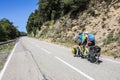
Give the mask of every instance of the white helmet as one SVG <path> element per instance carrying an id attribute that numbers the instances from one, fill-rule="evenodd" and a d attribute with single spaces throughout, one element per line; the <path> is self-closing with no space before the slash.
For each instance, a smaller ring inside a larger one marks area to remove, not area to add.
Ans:
<path id="1" fill-rule="evenodd" d="M 90 32 L 86 31 L 83 33 L 87 34 Z"/>

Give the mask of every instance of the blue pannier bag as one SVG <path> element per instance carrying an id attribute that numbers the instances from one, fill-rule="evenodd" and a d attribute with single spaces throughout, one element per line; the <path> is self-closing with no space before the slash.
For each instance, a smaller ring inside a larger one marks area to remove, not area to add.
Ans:
<path id="1" fill-rule="evenodd" d="M 95 39 L 94 35 L 89 33 L 88 36 L 90 41 L 94 41 Z"/>

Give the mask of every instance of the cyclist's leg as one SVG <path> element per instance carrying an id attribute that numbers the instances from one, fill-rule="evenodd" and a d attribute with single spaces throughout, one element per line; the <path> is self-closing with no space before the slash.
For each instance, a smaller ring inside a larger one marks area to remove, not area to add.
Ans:
<path id="1" fill-rule="evenodd" d="M 85 46 L 85 50 L 88 55 L 89 52 L 89 46 Z"/>
<path id="2" fill-rule="evenodd" d="M 85 47 L 87 43 L 87 39 L 86 38 L 82 44 L 82 53 L 84 56 L 86 51 Z"/>
<path id="3" fill-rule="evenodd" d="M 90 46 L 94 46 L 95 45 L 95 41 L 91 41 L 91 42 L 87 44 L 87 48 L 86 49 L 88 53 L 89 51 Z"/>

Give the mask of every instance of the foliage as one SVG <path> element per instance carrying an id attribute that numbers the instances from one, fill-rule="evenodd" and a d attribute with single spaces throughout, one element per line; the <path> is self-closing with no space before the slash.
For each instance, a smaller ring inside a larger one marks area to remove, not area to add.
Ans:
<path id="1" fill-rule="evenodd" d="M 49 26 L 49 22 L 53 20 L 55 21 L 61 17 L 69 13 L 71 13 L 71 18 L 75 18 L 77 16 L 78 12 L 80 12 L 86 9 L 87 5 L 89 1 L 90 0 L 39 0 L 38 3 L 39 6 L 38 9 L 37 9 L 32 13 L 30 15 L 28 19 L 28 21 L 26 27 L 28 34 L 31 34 L 32 32 L 35 33 L 36 29 L 37 29 L 41 30 L 41 26 L 45 23 L 46 25 L 46 22 Z"/>
<path id="2" fill-rule="evenodd" d="M 3 68 L 4 64 L 6 61 L 9 55 L 9 54 L 13 48 L 15 44 L 15 42 L 10 43 L 6 44 L 0 46 L 0 70 Z"/>
<path id="3" fill-rule="evenodd" d="M 13 23 L 8 20 L 9 19 L 4 18 L 0 20 L 0 41 L 4 41 L 9 39 L 13 39 L 19 36 L 19 32 L 15 26 L 14 27 Z"/>
<path id="4" fill-rule="evenodd" d="M 52 20 L 51 21 L 47 21 L 43 24 L 46 26 L 49 26 L 53 24 L 55 22 Z"/>
<path id="5" fill-rule="evenodd" d="M 20 36 L 27 36 L 27 33 L 24 32 L 20 32 Z"/>
<path id="6" fill-rule="evenodd" d="M 109 44 L 114 41 L 113 33 L 112 32 L 110 33 L 106 36 L 108 37 L 103 40 L 103 44 L 105 45 Z"/>
<path id="7" fill-rule="evenodd" d="M 118 33 L 116 33 L 115 41 L 117 41 L 119 45 L 120 43 L 120 29 Z"/>
<path id="8" fill-rule="evenodd" d="M 118 42 L 116 43 L 120 44 L 120 39 L 119 34 L 120 36 L 120 31 L 114 35 L 113 34 L 112 30 L 107 36 L 108 37 L 103 40 L 103 44 L 105 45 L 109 44 L 113 42 Z"/>

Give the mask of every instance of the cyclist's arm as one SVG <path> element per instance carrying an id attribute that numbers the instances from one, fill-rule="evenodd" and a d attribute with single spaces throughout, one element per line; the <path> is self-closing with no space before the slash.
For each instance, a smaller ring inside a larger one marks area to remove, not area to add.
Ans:
<path id="1" fill-rule="evenodd" d="M 83 45 L 86 40 L 86 38 L 85 38 L 81 41 L 81 45 Z"/>

